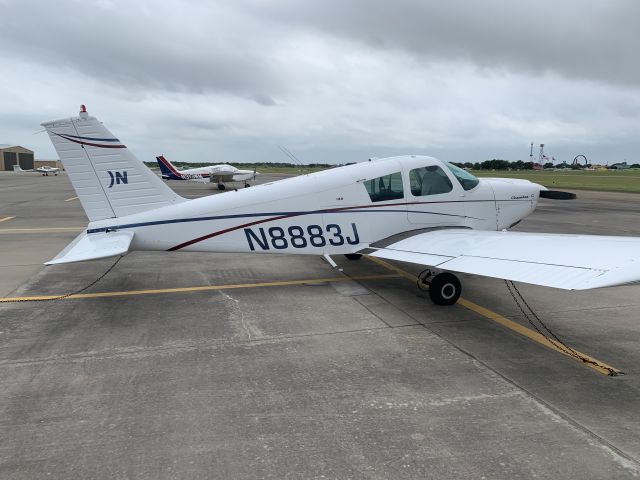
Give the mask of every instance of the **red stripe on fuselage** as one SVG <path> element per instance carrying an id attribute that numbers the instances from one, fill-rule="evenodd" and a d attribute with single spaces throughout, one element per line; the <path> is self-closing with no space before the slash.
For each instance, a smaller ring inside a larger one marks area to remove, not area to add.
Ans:
<path id="1" fill-rule="evenodd" d="M 303 215 L 303 213 L 299 213 L 301 214 L 284 215 L 256 221 L 232 227 L 222 230 L 191 240 L 170 248 L 166 251 L 175 251 L 183 248 L 193 244 L 217 236 L 242 228 L 254 225 L 268 222 L 272 221 L 291 217 L 299 215 Z"/>
<path id="2" fill-rule="evenodd" d="M 402 206 L 428 204 L 451 203 L 467 203 L 488 202 L 486 201 L 495 202 L 491 199 L 486 200 L 473 200 L 451 201 L 423 202 L 411 202 L 392 204 L 378 204 L 344 207 L 340 207 L 329 209 L 324 209 L 308 212 L 303 212 L 273 217 L 244 224 L 217 231 L 188 241 L 170 248 L 166 251 L 175 251 L 194 244 L 204 240 L 218 236 L 236 230 L 250 226 L 277 220 L 316 213 L 328 213 L 340 211 L 345 211 L 357 209 L 384 207 Z"/>
<path id="3" fill-rule="evenodd" d="M 426 205 L 444 203 L 472 203 L 493 202 L 497 201 L 490 198 L 486 200 L 443 200 L 435 202 L 417 202 L 389 203 L 381 205 L 357 205 L 350 207 L 329 208 L 318 210 L 314 210 L 307 212 L 293 213 L 289 215 L 280 215 L 276 217 L 266 218 L 263 220 L 257 220 L 254 222 L 246 223 L 208 234 L 180 244 L 170 248 L 166 251 L 172 252 L 196 243 L 243 228 L 285 218 L 298 217 L 304 215 L 308 215 L 316 213 L 328 213 L 359 209 L 383 207 L 401 207 L 411 205 Z M 506 200 L 497 200 L 502 202 L 528 202 L 529 199 Z"/>

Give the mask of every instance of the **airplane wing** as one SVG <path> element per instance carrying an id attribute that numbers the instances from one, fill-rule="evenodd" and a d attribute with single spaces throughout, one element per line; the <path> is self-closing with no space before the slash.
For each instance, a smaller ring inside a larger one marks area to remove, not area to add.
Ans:
<path id="1" fill-rule="evenodd" d="M 234 180 L 233 176 L 232 174 L 220 173 L 212 173 L 210 176 L 210 181 L 215 183 L 226 182 L 230 182 Z"/>
<path id="2" fill-rule="evenodd" d="M 612 286 L 640 282 L 640 237 L 549 234 L 517 232 L 480 231 L 467 229 L 446 229 L 422 233 L 379 248 L 372 244 L 371 250 L 361 252 L 376 257 L 435 267 L 439 269 L 510 280 L 550 287 L 571 290 L 579 290 Z"/>

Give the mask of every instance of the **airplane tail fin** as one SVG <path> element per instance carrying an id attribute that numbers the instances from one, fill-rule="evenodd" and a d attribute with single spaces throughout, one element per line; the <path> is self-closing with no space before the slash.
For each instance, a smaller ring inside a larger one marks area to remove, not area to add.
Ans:
<path id="1" fill-rule="evenodd" d="M 108 130 L 95 117 L 89 116 L 83 104 L 79 116 L 43 123 L 42 126 L 46 129 L 90 222 L 128 215 L 158 208 L 186 200 L 174 192 L 155 174 L 139 160 Z"/>
<path id="2" fill-rule="evenodd" d="M 163 178 L 178 180 L 183 180 L 183 178 L 179 171 L 175 168 L 173 164 L 169 161 L 162 155 L 156 157 L 159 166 L 162 173 Z"/>

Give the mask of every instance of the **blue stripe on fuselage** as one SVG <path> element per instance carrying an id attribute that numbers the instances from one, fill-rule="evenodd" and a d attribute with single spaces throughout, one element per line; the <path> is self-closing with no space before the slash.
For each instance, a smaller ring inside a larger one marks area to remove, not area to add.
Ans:
<path id="1" fill-rule="evenodd" d="M 184 223 L 242 218 L 267 217 L 283 217 L 281 216 L 292 217 L 315 214 L 368 213 L 408 213 L 408 210 L 384 209 L 365 209 L 361 210 L 351 209 L 340 210 L 326 209 L 322 210 L 296 212 L 276 212 L 254 213 L 214 216 L 153 221 L 111 226 L 87 230 L 87 233 L 95 233 L 121 229 L 160 225 L 178 223 Z M 453 217 L 474 218 L 461 215 L 434 212 L 420 211 L 411 211 L 411 213 L 419 213 Z"/>

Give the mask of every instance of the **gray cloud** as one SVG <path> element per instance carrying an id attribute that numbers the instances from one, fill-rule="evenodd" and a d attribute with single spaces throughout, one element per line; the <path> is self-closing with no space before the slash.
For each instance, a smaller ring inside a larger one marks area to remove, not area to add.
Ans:
<path id="1" fill-rule="evenodd" d="M 262 104 L 269 104 L 271 97 L 282 89 L 274 62 L 260 49 L 248 47 L 243 39 L 244 28 L 236 29 L 251 20 L 234 18 L 235 13 L 217 9 L 209 9 L 197 4 L 164 8 L 160 2 L 119 3 L 64 0 L 57 2 L 41 2 L 34 0 L 0 2 L 0 16 L 8 20 L 0 31 L 0 50 L 4 56 L 46 64 L 53 68 L 71 68 L 109 83 L 133 89 L 148 89 L 202 93 L 212 91 L 222 91 L 254 99 Z M 33 28 L 25 28 L 34 23 L 34 13 L 37 21 Z M 190 11 L 193 16 L 185 15 L 184 10 Z"/>
<path id="2" fill-rule="evenodd" d="M 285 144 L 304 161 L 335 163 L 399 153 L 424 153 L 463 161 L 497 157 L 526 158 L 530 141 L 547 144 L 551 155 L 570 160 L 579 152 L 603 161 L 635 157 L 640 131 L 637 119 L 640 108 L 640 66 L 634 50 L 640 39 L 634 24 L 640 13 L 640 2 L 625 0 L 589 3 L 576 0 L 498 1 L 452 0 L 447 2 L 362 0 L 310 2 L 286 0 L 222 2 L 195 1 L 176 3 L 157 0 L 61 0 L 53 3 L 30 0 L 0 0 L 0 17 L 6 19 L 0 32 L 0 55 L 5 65 L 0 76 L 1 142 L 23 142 L 44 158 L 55 155 L 46 136 L 32 136 L 41 121 L 76 114 L 78 103 L 84 103 L 145 161 L 162 152 L 175 158 L 221 161 L 286 161 L 276 145 Z"/>
<path id="3" fill-rule="evenodd" d="M 262 15 L 298 29 L 312 28 L 320 32 L 354 40 L 378 49 L 393 49 L 406 50 L 426 59 L 463 60 L 488 69 L 503 68 L 513 72 L 538 75 L 551 71 L 571 78 L 586 79 L 640 87 L 640 64 L 637 60 L 637 49 L 640 44 L 640 30 L 637 25 L 640 14 L 640 2 L 633 0 L 586 2 L 582 0 L 543 0 L 526 2 L 506 0 L 451 0 L 444 2 L 413 0 L 369 0 L 305 2 L 283 0 L 274 2 L 251 2 L 252 9 L 262 8 Z"/>

